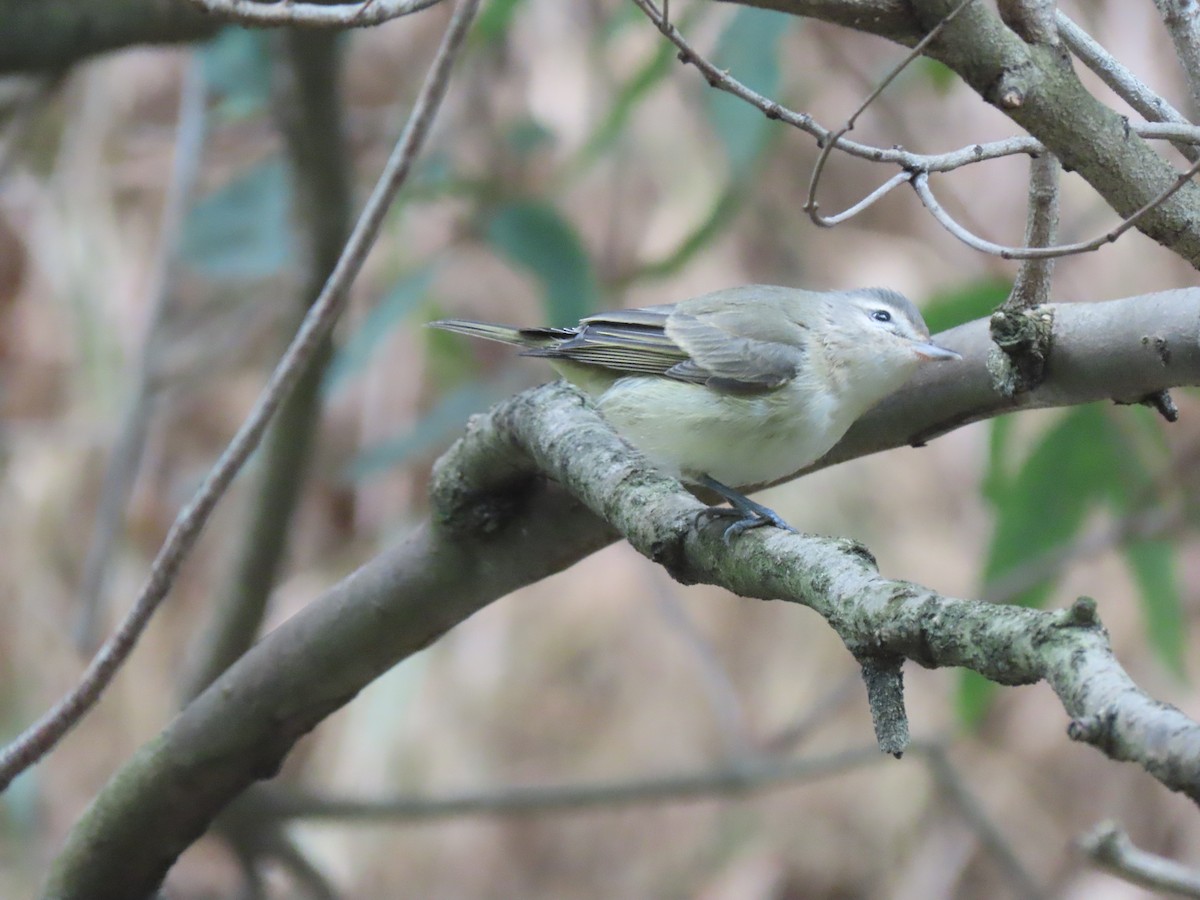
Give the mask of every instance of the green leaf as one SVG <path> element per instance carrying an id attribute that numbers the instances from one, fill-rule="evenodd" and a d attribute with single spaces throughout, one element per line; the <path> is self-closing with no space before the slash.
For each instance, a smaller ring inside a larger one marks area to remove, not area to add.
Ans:
<path id="1" fill-rule="evenodd" d="M 1159 659 L 1170 672 L 1182 680 L 1185 676 L 1186 625 L 1176 566 L 1176 550 L 1168 540 L 1143 540 L 1129 543 L 1125 549 L 1126 560 L 1141 592 L 1141 607 L 1148 641 Z"/>
<path id="2" fill-rule="evenodd" d="M 237 26 L 227 26 L 205 45 L 202 52 L 205 76 L 210 92 L 218 101 L 215 113 L 226 119 L 244 119 L 264 111 L 269 104 L 271 79 L 271 58 L 269 36 L 263 29 L 250 30 Z"/>
<path id="3" fill-rule="evenodd" d="M 989 432 L 989 451 L 988 468 L 984 476 L 981 488 L 983 496 L 995 507 L 999 506 L 1005 493 L 1010 489 L 1011 480 L 1010 471 L 1009 449 L 1015 421 L 1013 417 L 1003 416 L 991 420 Z"/>
<path id="4" fill-rule="evenodd" d="M 971 670 L 962 670 L 955 698 L 955 709 L 960 722 L 968 728 L 977 727 L 990 707 L 999 686 Z"/>
<path id="5" fill-rule="evenodd" d="M 992 586 L 997 579 L 1066 545 L 1078 532 L 1089 509 L 1109 494 L 1112 482 L 1123 479 L 1122 468 L 1127 463 L 1116 450 L 1116 436 L 1101 406 L 1094 404 L 1071 410 L 1043 436 L 1005 492 L 998 497 L 996 524 L 984 571 L 985 583 Z"/>
<path id="6" fill-rule="evenodd" d="M 1118 435 L 1099 404 L 1072 409 L 1050 428 L 1011 479 L 1004 477 L 1005 457 L 1011 446 L 1007 433 L 994 429 L 987 496 L 996 508 L 996 523 L 984 570 L 985 592 L 1024 567 L 1032 571 L 1028 581 L 1009 602 L 1034 607 L 1043 606 L 1057 580 L 1055 567 L 1039 577 L 1036 567 L 1066 545 L 1077 535 L 1089 511 L 1112 494 L 1113 484 L 1121 482 L 1127 461 L 1119 451 Z M 994 692 L 994 686 L 975 673 L 965 671 L 959 681 L 955 707 L 966 725 L 975 725 L 984 716 Z"/>
<path id="7" fill-rule="evenodd" d="M 336 391 L 349 379 L 360 373 L 370 361 L 376 349 L 391 332 L 405 321 L 418 304 L 426 298 L 433 276 L 433 267 L 425 266 L 400 278 L 367 315 L 358 327 L 341 346 L 332 360 L 324 380 L 324 389 L 329 393 Z"/>
<path id="8" fill-rule="evenodd" d="M 924 77 L 937 93 L 944 95 L 948 93 L 958 79 L 956 73 L 946 65 L 936 60 L 926 57 L 922 57 L 913 63 L 917 71 Z"/>
<path id="9" fill-rule="evenodd" d="M 516 264 L 528 270 L 540 283 L 548 325 L 572 325 L 595 309 L 599 292 L 593 271 L 581 241 L 573 227 L 550 205 L 537 202 L 517 202 L 501 207 L 490 219 L 486 232 L 488 241 L 503 255 Z"/>
<path id="10" fill-rule="evenodd" d="M 478 17 L 475 26 L 475 32 L 485 43 L 492 43 L 506 34 L 515 13 L 524 0 L 491 0 L 483 8 Z"/>
<path id="11" fill-rule="evenodd" d="M 1012 287 L 1010 279 L 985 278 L 959 286 L 951 290 L 934 295 L 923 307 L 922 312 L 931 333 L 935 334 L 964 323 L 988 316 L 1007 299 Z"/>
<path id="12" fill-rule="evenodd" d="M 774 11 L 745 7 L 739 9 L 721 35 L 711 58 L 717 67 L 728 70 L 732 76 L 753 90 L 767 97 L 776 97 L 780 82 L 779 51 L 781 38 L 792 23 L 792 17 Z M 774 124 L 759 110 L 742 100 L 722 91 L 708 90 L 705 96 L 705 107 L 711 126 L 722 143 L 732 171 L 736 174 L 746 173 L 758 159 Z"/>
<path id="13" fill-rule="evenodd" d="M 290 184 L 284 164 L 276 158 L 253 166 L 223 187 L 203 198 L 193 206 L 185 221 L 181 246 L 181 259 L 191 268 L 207 276 L 224 279 L 251 279 L 268 277 L 279 272 L 288 264 L 291 254 L 289 219 L 291 196 Z"/>

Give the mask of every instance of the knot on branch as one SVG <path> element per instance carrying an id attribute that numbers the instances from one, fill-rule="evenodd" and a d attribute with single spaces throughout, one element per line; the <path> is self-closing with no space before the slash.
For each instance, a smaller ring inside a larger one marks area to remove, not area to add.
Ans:
<path id="1" fill-rule="evenodd" d="M 1123 758 L 1117 754 L 1118 741 L 1116 731 L 1117 714 L 1115 708 L 1109 707 L 1096 714 L 1073 719 L 1068 725 L 1067 734 L 1071 740 L 1090 744 L 1112 758 Z"/>
<path id="2" fill-rule="evenodd" d="M 864 651 L 851 649 L 861 668 L 877 742 L 881 751 L 900 759 L 909 744 L 910 736 L 903 692 L 903 656 L 877 655 Z"/>
<path id="3" fill-rule="evenodd" d="M 992 386 L 1001 396 L 1010 399 L 1033 390 L 1044 380 L 1047 360 L 1052 347 L 1053 335 L 1053 312 L 1047 307 L 1038 307 L 1029 310 L 1001 308 L 992 315 L 990 322 L 990 335 L 994 346 L 989 354 L 987 365 L 992 378 Z"/>
<path id="4" fill-rule="evenodd" d="M 1059 41 L 1055 0 L 999 0 L 997 6 L 1002 21 L 1026 43 L 1033 44 L 1057 45 Z"/>
<path id="5" fill-rule="evenodd" d="M 1103 628 L 1097 612 L 1097 603 L 1093 598 L 1086 596 L 1079 596 L 1071 606 L 1061 612 L 1059 626 L 1065 628 Z"/>

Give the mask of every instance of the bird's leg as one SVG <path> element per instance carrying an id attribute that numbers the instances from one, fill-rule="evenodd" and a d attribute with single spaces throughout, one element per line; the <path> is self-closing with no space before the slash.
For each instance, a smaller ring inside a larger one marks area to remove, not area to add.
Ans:
<path id="1" fill-rule="evenodd" d="M 722 507 L 710 507 L 703 513 L 716 518 L 736 518 L 723 532 L 723 540 L 727 545 L 736 536 L 747 530 L 768 525 L 795 533 L 795 529 L 783 520 L 777 513 L 707 475 L 702 475 L 695 481 L 700 485 L 714 491 L 730 503 L 730 508 Z"/>

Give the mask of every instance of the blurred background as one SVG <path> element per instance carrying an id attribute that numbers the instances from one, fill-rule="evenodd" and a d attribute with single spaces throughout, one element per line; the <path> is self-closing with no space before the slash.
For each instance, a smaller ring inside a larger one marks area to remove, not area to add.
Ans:
<path id="1" fill-rule="evenodd" d="M 484 6 L 427 150 L 358 281 L 318 395 L 323 407 L 309 465 L 288 474 L 301 490 L 293 520 L 254 519 L 262 459 L 236 482 L 150 631 L 96 712 L 0 799 L 0 895 L 29 896 L 89 798 L 177 710 L 238 557 L 263 527 L 287 535 L 287 553 L 262 626 L 269 630 L 424 518 L 430 465 L 474 411 L 552 376 L 545 365 L 421 326 L 442 315 L 561 326 L 595 309 L 666 302 L 747 281 L 838 288 L 884 284 L 916 299 L 936 330 L 983 315 L 1005 297 L 1016 267 L 958 244 L 903 189 L 835 230 L 817 230 L 801 209 L 818 151 L 812 139 L 708 88 L 632 5 L 614 1 L 493 0 Z M 279 87 L 285 56 L 278 35 L 229 28 L 196 47 L 127 50 L 84 63 L 43 91 L 32 79 L 7 78 L 0 214 L 0 734 L 13 737 L 77 679 L 89 638 L 106 635 L 136 593 L 167 528 L 247 412 L 301 313 L 313 222 L 333 213 L 298 196 L 280 123 L 294 104 Z M 1072 843 L 1101 819 L 1117 819 L 1140 846 L 1200 867 L 1200 816 L 1144 773 L 1066 739 L 1067 716 L 1047 686 L 994 690 L 953 670 L 928 671 L 906 667 L 915 750 L 900 761 L 877 756 L 820 778 L 784 778 L 747 793 L 508 815 L 291 822 L 289 834 L 327 881 L 345 897 L 986 897 L 1027 895 L 1030 879 L 1052 897 L 1138 897 L 1142 892 L 1092 868 Z M 677 584 L 622 542 L 487 608 L 372 686 L 302 743 L 280 780 L 337 797 L 442 796 L 720 772 L 740 762 L 860 752 L 874 741 L 857 665 L 819 618 L 806 610 Z M 1194 457 L 1200 449 L 1196 398 L 1180 393 L 1181 422 L 1168 426 L 1145 409 L 1107 406 L 1035 413 L 962 429 L 927 446 L 869 457 L 774 489 L 761 498 L 801 530 L 860 539 L 884 572 L 951 595 L 1060 606 L 1093 595 L 1122 662 L 1146 691 L 1199 717 Z M 672 18 L 698 49 L 752 87 L 836 129 L 904 53 L 894 45 L 830 26 L 718 3 L 672 3 Z M 439 9 L 339 38 L 346 170 L 357 211 L 403 123 L 450 11 Z M 860 118 L 854 138 L 933 153 L 1010 135 L 1015 127 L 937 64 L 916 62 Z M 1101 300 L 1194 284 L 1194 270 L 1135 232 L 1112 246 L 1058 263 L 1053 295 L 1060 302 Z M 1062 6 L 1157 91 L 1185 110 L 1188 94 L 1152 5 L 1111 1 Z M 969 228 L 998 243 L 1021 243 L 1028 160 L 1012 157 L 936 179 L 937 195 Z M 237 856 L 213 836 L 189 849 L 167 882 L 173 897 L 232 897 L 241 884 Z M 141 415 L 141 452 L 103 556 L 94 613 L 81 605 L 103 492 Z M 819 190 L 822 212 L 843 210 L 893 173 L 834 154 Z M 1118 219 L 1077 177 L 1064 175 L 1061 240 L 1092 238 Z M 279 863 L 266 868 L 267 896 L 295 896 L 295 871 Z M 170 193 L 187 195 L 172 221 Z"/>

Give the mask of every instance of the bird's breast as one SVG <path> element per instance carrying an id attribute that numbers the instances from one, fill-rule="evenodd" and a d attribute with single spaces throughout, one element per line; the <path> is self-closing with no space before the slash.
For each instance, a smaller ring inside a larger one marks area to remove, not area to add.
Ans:
<path id="1" fill-rule="evenodd" d="M 855 417 L 844 415 L 835 397 L 796 380 L 774 390 L 751 396 L 720 393 L 705 386 L 651 377 L 631 377 L 619 379 L 598 397 L 598 407 L 613 427 L 661 467 L 689 478 L 704 474 L 735 488 L 782 479 L 818 459 L 840 439 Z"/>

